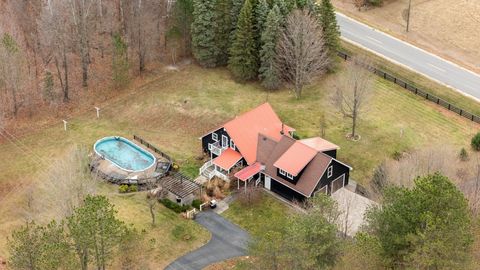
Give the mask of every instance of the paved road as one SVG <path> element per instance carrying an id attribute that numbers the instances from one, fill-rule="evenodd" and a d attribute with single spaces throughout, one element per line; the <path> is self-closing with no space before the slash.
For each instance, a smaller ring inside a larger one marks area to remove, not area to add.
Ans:
<path id="1" fill-rule="evenodd" d="M 340 26 L 341 36 L 371 50 L 387 58 L 405 66 L 432 79 L 456 89 L 465 94 L 480 100 L 480 75 L 467 70 L 443 59 L 395 38 L 391 36 L 352 19 L 342 14 L 337 13 L 337 20 Z"/>
<path id="2" fill-rule="evenodd" d="M 248 233 L 234 224 L 230 222 L 221 216 L 211 211 L 206 211 L 198 214 L 196 220 L 200 224 L 209 230 L 212 234 L 211 240 L 205 245 L 177 259 L 165 268 L 167 270 L 200 270 L 213 263 L 235 257 L 244 256 L 247 254 L 247 243 L 249 239 Z"/>

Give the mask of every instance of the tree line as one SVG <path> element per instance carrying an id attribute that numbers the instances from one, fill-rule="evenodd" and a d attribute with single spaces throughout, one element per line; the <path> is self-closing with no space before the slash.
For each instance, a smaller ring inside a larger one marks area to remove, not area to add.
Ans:
<path id="1" fill-rule="evenodd" d="M 31 110 L 39 105 L 66 103 L 79 94 L 83 93 L 82 89 L 95 91 L 95 88 L 111 84 L 117 88 L 125 86 L 132 75 L 143 73 L 148 63 L 160 59 L 165 49 L 165 27 L 167 19 L 167 0 L 116 0 L 112 1 L 98 0 L 42 0 L 40 1 L 8 1 L 2 4 L 6 10 L 4 15 L 10 18 L 11 24 L 0 28 L 0 114 L 4 117 L 16 117 L 22 107 Z"/>
<path id="2" fill-rule="evenodd" d="M 320 4 L 310 0 L 206 0 L 193 0 L 191 35 L 192 49 L 193 55 L 199 64 L 204 67 L 210 67 L 227 66 L 235 80 L 241 82 L 260 80 L 262 85 L 268 89 L 278 89 L 284 82 L 292 86 L 297 98 L 301 96 L 302 89 L 315 77 L 327 71 L 334 69 L 335 57 L 339 44 L 339 30 L 337 25 L 333 6 L 329 0 L 322 0 Z"/>

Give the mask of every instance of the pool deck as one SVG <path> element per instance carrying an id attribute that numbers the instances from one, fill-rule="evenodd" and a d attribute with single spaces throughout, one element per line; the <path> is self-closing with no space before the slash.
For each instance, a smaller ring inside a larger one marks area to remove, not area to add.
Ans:
<path id="1" fill-rule="evenodd" d="M 150 168 L 144 171 L 136 172 L 130 172 L 123 170 L 114 164 L 110 161 L 106 159 L 98 159 L 95 161 L 96 165 L 96 169 L 108 175 L 116 178 L 133 179 L 139 179 L 155 177 L 157 172 L 156 171 L 157 164 L 163 162 L 170 162 L 166 158 L 150 150 L 143 145 L 136 142 L 132 142 L 137 146 L 141 148 L 151 154 L 156 158 L 156 164 Z"/>

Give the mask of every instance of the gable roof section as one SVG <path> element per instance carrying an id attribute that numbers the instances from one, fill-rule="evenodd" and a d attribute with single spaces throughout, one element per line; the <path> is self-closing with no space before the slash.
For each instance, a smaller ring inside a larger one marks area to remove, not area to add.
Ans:
<path id="1" fill-rule="evenodd" d="M 277 141 L 279 141 L 282 137 L 281 130 L 282 132 L 282 122 L 273 110 L 269 103 L 265 103 L 245 113 L 226 123 L 224 127 L 227 132 L 234 142 L 236 146 L 244 157 L 248 164 L 253 164 L 256 160 L 258 135 L 261 133 Z M 286 135 L 287 133 L 295 130 L 294 129 L 283 124 L 283 131 Z"/>
<path id="2" fill-rule="evenodd" d="M 300 142 L 320 152 L 335 150 L 339 149 L 340 147 L 320 137 L 312 137 L 314 138 L 309 138 L 300 140 Z"/>
<path id="3" fill-rule="evenodd" d="M 279 159 L 272 165 L 287 172 L 296 177 L 308 164 L 317 154 L 316 150 L 304 144 L 299 141 L 295 141 L 295 143 L 289 147 L 287 151 L 281 155 Z"/>
<path id="4" fill-rule="evenodd" d="M 231 148 L 227 148 L 226 150 L 222 152 L 219 156 L 214 159 L 213 158 L 213 163 L 223 169 L 228 170 L 238 162 L 242 157 L 242 155 L 236 151 L 232 150 Z"/>
<path id="5" fill-rule="evenodd" d="M 260 135 L 258 141 L 258 152 L 264 152 L 264 155 L 258 155 L 258 161 L 265 165 L 264 172 L 269 175 L 282 184 L 300 193 L 309 198 L 329 165 L 333 159 L 329 156 L 318 151 L 313 158 L 307 165 L 304 171 L 296 184 L 294 184 L 277 176 L 277 171 L 274 164 L 291 146 L 295 144 L 295 139 L 285 136 L 283 136 L 279 142 L 276 142 L 272 139 L 266 136 Z"/>

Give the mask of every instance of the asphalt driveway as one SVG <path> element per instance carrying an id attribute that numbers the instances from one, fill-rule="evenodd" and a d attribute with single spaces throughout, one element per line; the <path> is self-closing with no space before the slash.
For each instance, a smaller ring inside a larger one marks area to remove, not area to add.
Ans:
<path id="1" fill-rule="evenodd" d="M 198 214 L 195 221 L 203 226 L 212 233 L 212 239 L 205 245 L 177 259 L 165 268 L 167 270 L 200 270 L 211 264 L 231 258 L 235 257 L 244 256 L 247 254 L 247 244 L 250 237 L 246 231 L 217 214 L 211 211 L 205 211 Z"/>

